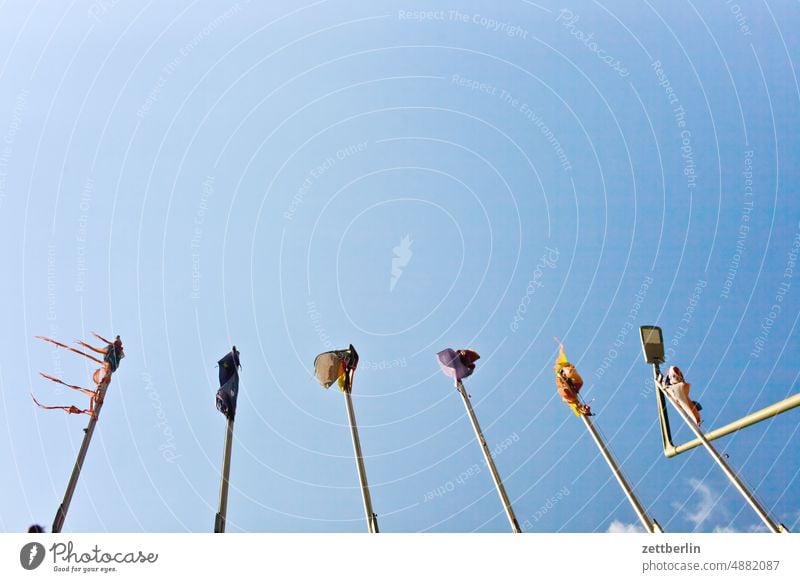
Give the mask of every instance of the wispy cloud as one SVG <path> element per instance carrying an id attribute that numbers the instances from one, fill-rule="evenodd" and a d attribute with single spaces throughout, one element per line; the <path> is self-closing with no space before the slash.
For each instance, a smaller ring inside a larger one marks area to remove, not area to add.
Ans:
<path id="1" fill-rule="evenodd" d="M 694 490 L 695 494 L 700 497 L 694 511 L 688 511 L 686 517 L 690 521 L 697 527 L 701 525 L 710 517 L 719 498 L 719 495 L 714 493 L 710 487 L 699 480 L 693 478 L 688 481 L 690 485 Z"/>
<path id="2" fill-rule="evenodd" d="M 607 529 L 607 533 L 646 533 L 646 530 L 642 527 L 638 525 L 634 524 L 626 524 L 614 519 Z"/>
<path id="3" fill-rule="evenodd" d="M 694 524 L 695 529 L 699 529 L 711 516 L 715 510 L 722 510 L 719 504 L 720 496 L 717 492 L 713 491 L 711 487 L 698 479 L 692 478 L 688 480 L 690 487 L 694 490 L 692 495 L 698 499 L 692 508 L 689 504 L 689 497 L 684 503 L 673 502 L 672 507 L 686 519 Z"/>

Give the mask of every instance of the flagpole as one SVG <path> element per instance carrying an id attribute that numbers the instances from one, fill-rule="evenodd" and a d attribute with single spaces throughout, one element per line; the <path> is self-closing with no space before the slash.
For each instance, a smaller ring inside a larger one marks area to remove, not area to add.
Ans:
<path id="1" fill-rule="evenodd" d="M 720 467 L 732 483 L 758 515 L 772 533 L 788 533 L 787 529 L 781 524 L 776 523 L 739 478 L 705 436 L 698 426 L 687 414 L 666 389 L 659 379 L 660 374 L 657 363 L 655 366 L 656 386 L 673 406 L 681 417 L 693 432 Z"/>
<path id="2" fill-rule="evenodd" d="M 655 519 L 650 519 L 647 515 L 643 507 L 630 486 L 606 445 L 588 416 L 579 414 L 600 451 L 640 520 L 648 533 L 663 533 L 663 531 Z"/>
<path id="3" fill-rule="evenodd" d="M 522 533 L 515 515 L 513 509 L 491 455 L 479 425 L 477 418 L 471 405 L 469 396 L 460 380 L 456 380 L 456 389 L 461 395 L 463 400 L 475 434 L 484 456 L 485 461 L 489 469 L 498 492 L 513 533 Z"/>
<path id="4" fill-rule="evenodd" d="M 377 517 L 373 510 L 360 443 L 351 395 L 351 378 L 348 374 L 348 378 L 345 387 L 344 394 L 356 461 L 361 490 L 369 533 L 379 533 Z"/>
<path id="5" fill-rule="evenodd" d="M 85 434 L 69 481 L 65 493 L 63 500 L 57 511 L 52 528 L 52 533 L 60 533 L 64 524 L 66 517 L 82 468 L 104 400 L 106 392 L 110 382 L 111 374 L 105 375 L 103 380 L 97 389 L 97 395 L 93 409 L 94 415 L 90 417 L 89 423 L 84 430 Z"/>
<path id="6" fill-rule="evenodd" d="M 232 445 L 234 425 L 234 418 L 227 418 L 225 444 L 223 460 L 223 468 L 220 486 L 219 507 L 215 520 L 215 524 L 214 533 L 225 533 L 227 511 L 228 495 Z"/>

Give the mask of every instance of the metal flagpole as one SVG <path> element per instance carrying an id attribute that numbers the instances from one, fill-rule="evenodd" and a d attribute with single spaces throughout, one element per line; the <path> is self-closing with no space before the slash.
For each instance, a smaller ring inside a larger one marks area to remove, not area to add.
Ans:
<path id="1" fill-rule="evenodd" d="M 591 421 L 586 415 L 580 414 L 584 423 L 614 475 L 637 515 L 644 526 L 648 533 L 663 533 L 662 529 L 655 519 L 650 519 L 635 494 L 633 490 L 625 478 L 616 462 L 602 439 Z"/>
<path id="2" fill-rule="evenodd" d="M 788 533 L 787 529 L 781 524 L 776 523 L 748 489 L 709 441 L 697 425 L 678 404 L 659 379 L 661 375 L 658 364 L 654 364 L 655 368 L 654 372 L 656 379 L 655 383 L 658 389 L 666 397 L 703 445 L 733 484 L 773 533 Z"/>
<path id="3" fill-rule="evenodd" d="M 226 416 L 226 435 L 224 449 L 218 511 L 215 517 L 214 533 L 224 533 L 226 528 L 228 497 L 234 425 L 235 414 L 239 388 L 238 381 L 238 368 L 240 367 L 239 352 L 234 345 L 229 353 L 218 362 L 220 369 L 220 388 L 217 394 L 217 408 Z M 228 370 L 229 365 L 233 367 L 232 374 L 223 373 L 223 369 Z M 235 387 L 228 386 L 232 382 Z"/>
<path id="4" fill-rule="evenodd" d="M 94 407 L 94 416 L 91 416 L 88 425 L 84 430 L 85 434 L 62 502 L 57 511 L 52 528 L 52 533 L 60 533 L 62 529 L 82 468 L 104 400 L 106 392 L 110 382 L 110 374 L 104 378 L 104 379 L 98 387 Z"/>
<path id="5" fill-rule="evenodd" d="M 369 533 L 379 533 L 377 517 L 373 510 L 362 453 L 351 395 L 351 390 L 352 376 L 348 373 L 346 379 L 346 384 L 344 392 L 347 411 L 353 444 L 354 451 L 361 490 Z"/>
<path id="6" fill-rule="evenodd" d="M 512 507 L 502 482 L 484 438 L 476 416 L 471 405 L 469 396 L 460 380 L 456 380 L 456 388 L 461 395 L 463 400 L 475 434 L 484 456 L 485 461 L 489 469 L 502 502 L 513 532 L 516 533 L 522 533 Z"/>
<path id="7" fill-rule="evenodd" d="M 219 508 L 216 515 L 214 533 L 224 533 L 226 524 L 228 495 L 232 445 L 234 425 L 234 418 L 227 418 L 226 429 L 226 435 L 223 462 L 223 468 L 220 487 Z"/>

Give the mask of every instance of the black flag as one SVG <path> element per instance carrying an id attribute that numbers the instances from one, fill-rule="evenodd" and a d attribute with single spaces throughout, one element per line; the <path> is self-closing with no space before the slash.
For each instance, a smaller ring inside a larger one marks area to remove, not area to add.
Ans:
<path id="1" fill-rule="evenodd" d="M 111 372 L 116 372 L 121 359 L 125 357 L 120 337 L 118 334 L 113 343 L 109 342 L 106 347 L 106 352 L 103 360 L 110 365 Z"/>
<path id="2" fill-rule="evenodd" d="M 216 395 L 216 405 L 217 409 L 230 419 L 234 419 L 238 394 L 238 384 L 239 380 L 238 369 L 240 368 L 239 353 L 234 346 L 231 352 L 227 354 L 218 362 L 219 368 L 219 377 L 220 387 Z"/>

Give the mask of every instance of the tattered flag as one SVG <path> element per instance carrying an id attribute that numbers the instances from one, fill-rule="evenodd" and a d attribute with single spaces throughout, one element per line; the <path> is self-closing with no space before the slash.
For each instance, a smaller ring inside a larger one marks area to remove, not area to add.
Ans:
<path id="1" fill-rule="evenodd" d="M 701 416 L 699 411 L 703 408 L 696 402 L 692 401 L 689 397 L 689 392 L 691 387 L 690 383 L 686 382 L 680 369 L 676 366 L 671 366 L 667 372 L 666 381 L 666 389 L 678 403 L 687 415 L 695 421 L 699 425 L 701 422 Z"/>
<path id="2" fill-rule="evenodd" d="M 239 359 L 239 352 L 234 346 L 231 351 L 218 361 L 219 371 L 219 379 L 220 387 L 216 394 L 216 408 L 229 419 L 233 420 L 235 416 L 239 387 L 238 389 L 239 378 L 238 369 L 241 367 Z"/>
<path id="3" fill-rule="evenodd" d="M 563 345 L 559 345 L 559 354 L 554 367 L 557 390 L 563 401 L 571 407 L 576 416 L 580 415 L 591 416 L 592 414 L 589 406 L 581 402 L 578 394 L 583 385 L 583 381 L 580 375 L 575 368 L 569 361 L 564 351 Z"/>
<path id="4" fill-rule="evenodd" d="M 108 344 L 103 348 L 97 348 L 81 341 L 76 342 L 80 345 L 94 352 L 104 356 L 102 360 L 84 352 L 52 339 L 41 336 L 35 336 L 38 338 L 83 356 L 101 365 L 93 374 L 93 382 L 97 386 L 97 390 L 91 390 L 67 383 L 58 378 L 43 373 L 39 374 L 47 379 L 82 393 L 90 397 L 89 408 L 85 410 L 73 405 L 57 406 L 47 406 L 40 403 L 31 395 L 35 403 L 42 408 L 52 410 L 63 410 L 70 414 L 88 414 L 96 419 L 95 408 L 101 394 L 101 387 L 106 388 L 110 382 L 112 373 L 118 368 L 119 362 L 124 356 L 122 344 L 119 334 L 112 343 L 93 332 L 94 336 Z"/>
<path id="5" fill-rule="evenodd" d="M 328 351 L 317 355 L 314 362 L 315 376 L 320 384 L 327 389 L 336 382 L 341 390 L 346 390 L 348 385 L 348 377 L 350 373 L 356 369 L 358 362 L 358 355 L 355 349 L 351 344 L 348 349 Z"/>
<path id="6" fill-rule="evenodd" d="M 89 409 L 81 409 L 73 405 L 63 406 L 52 406 L 44 405 L 37 401 L 35 397 L 31 393 L 31 396 L 35 404 L 40 407 L 47 410 L 62 410 L 70 414 L 86 414 L 94 417 L 94 410 L 91 404 Z M 93 399 L 90 403 L 94 403 Z"/>
<path id="7" fill-rule="evenodd" d="M 467 349 L 454 350 L 449 348 L 438 353 L 437 356 L 442 370 L 444 374 L 458 381 L 471 375 L 474 371 L 476 366 L 475 363 L 480 357 L 477 352 Z"/>

